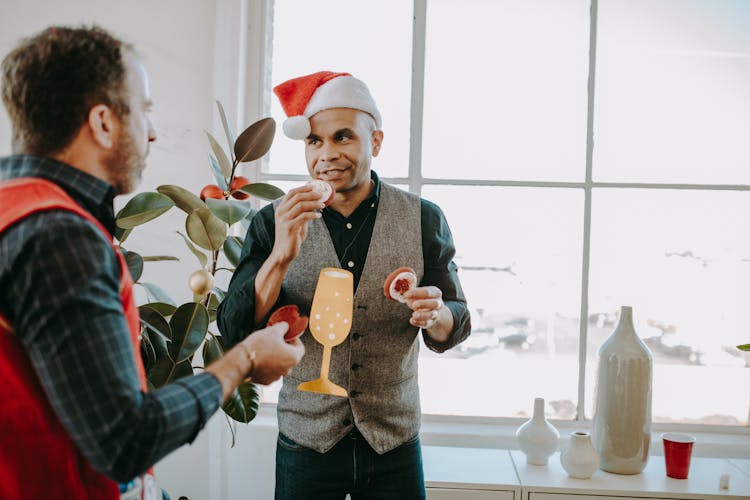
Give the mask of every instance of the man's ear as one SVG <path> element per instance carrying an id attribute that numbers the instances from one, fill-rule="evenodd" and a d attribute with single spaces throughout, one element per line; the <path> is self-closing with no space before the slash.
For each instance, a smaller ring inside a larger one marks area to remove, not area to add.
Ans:
<path id="1" fill-rule="evenodd" d="M 380 149 L 382 145 L 384 135 L 382 130 L 375 130 L 372 134 L 372 156 L 375 157 L 379 155 Z"/>
<path id="2" fill-rule="evenodd" d="M 110 149 L 115 145 L 116 130 L 119 123 L 111 108 L 104 104 L 98 104 L 91 108 L 88 117 L 88 124 L 91 131 L 92 139 L 104 149 Z"/>

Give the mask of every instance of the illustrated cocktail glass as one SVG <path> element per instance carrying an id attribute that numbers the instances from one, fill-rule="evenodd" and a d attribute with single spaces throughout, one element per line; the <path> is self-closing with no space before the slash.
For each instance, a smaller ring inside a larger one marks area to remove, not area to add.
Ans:
<path id="1" fill-rule="evenodd" d="M 320 378 L 299 384 L 298 389 L 307 391 L 346 397 L 347 390 L 330 381 L 328 377 L 330 366 L 332 348 L 342 343 L 349 334 L 352 320 L 353 304 L 353 276 L 351 272 L 336 268 L 324 268 L 320 272 L 310 312 L 310 331 L 315 339 L 324 346 Z"/>

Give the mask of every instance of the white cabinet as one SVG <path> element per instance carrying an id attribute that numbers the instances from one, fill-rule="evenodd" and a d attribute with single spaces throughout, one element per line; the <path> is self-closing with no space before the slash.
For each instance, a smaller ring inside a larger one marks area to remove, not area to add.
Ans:
<path id="1" fill-rule="evenodd" d="M 460 488 L 452 489 L 427 487 L 427 500 L 515 500 L 515 493 L 511 491 L 476 490 Z"/>
<path id="2" fill-rule="evenodd" d="M 649 500 L 662 500 L 652 496 L 646 497 L 618 496 L 597 496 L 589 495 L 569 494 L 547 493 L 542 493 L 534 492 L 529 494 L 529 500 L 643 500 L 646 498 Z"/>
<path id="3" fill-rule="evenodd" d="M 630 499 L 731 500 L 750 500 L 750 478 L 728 460 L 724 459 L 693 457 L 688 480 L 673 479 L 666 476 L 663 456 L 651 456 L 645 469 L 641 474 L 631 475 L 612 474 L 599 470 L 595 472 L 591 479 L 583 480 L 570 478 L 560 464 L 558 453 L 550 457 L 548 466 L 535 466 L 526 464 L 523 453 L 517 450 L 511 450 L 511 456 L 516 466 L 522 489 L 522 500 L 626 500 Z M 719 488 L 720 476 L 725 473 L 731 473 L 730 489 L 724 490 Z"/>
<path id="4" fill-rule="evenodd" d="M 508 450 L 430 446 L 423 446 L 423 457 L 427 500 L 520 500 L 520 487 L 515 469 Z"/>
<path id="5" fill-rule="evenodd" d="M 689 477 L 685 480 L 670 479 L 666 475 L 663 456 L 652 456 L 642 474 L 630 475 L 611 474 L 598 469 L 590 479 L 583 480 L 571 478 L 561 467 L 558 453 L 553 455 L 546 466 L 535 466 L 527 464 L 523 453 L 517 450 L 423 446 L 425 480 L 428 500 L 683 500 L 750 500 L 750 460 L 693 457 Z M 719 489 L 720 476 L 727 473 L 731 476 L 729 489 Z"/>

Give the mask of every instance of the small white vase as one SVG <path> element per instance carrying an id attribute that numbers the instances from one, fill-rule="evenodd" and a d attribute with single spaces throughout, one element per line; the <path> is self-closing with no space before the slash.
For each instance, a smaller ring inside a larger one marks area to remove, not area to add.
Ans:
<path id="1" fill-rule="evenodd" d="M 550 456 L 557 450 L 559 437 L 559 433 L 555 427 L 546 420 L 544 409 L 544 399 L 536 397 L 534 401 L 534 408 L 532 418 L 520 426 L 516 432 L 516 436 L 520 450 L 526 455 L 528 464 L 537 465 L 546 465 Z"/>
<path id="2" fill-rule="evenodd" d="M 561 452 L 560 459 L 562 467 L 571 477 L 579 479 L 589 479 L 599 467 L 599 457 L 591 441 L 591 437 L 589 433 L 584 431 L 576 431 L 571 434 L 569 445 Z"/>

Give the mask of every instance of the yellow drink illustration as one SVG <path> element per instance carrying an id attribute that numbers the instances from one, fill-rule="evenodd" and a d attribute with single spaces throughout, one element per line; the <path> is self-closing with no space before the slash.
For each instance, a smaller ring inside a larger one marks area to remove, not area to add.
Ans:
<path id="1" fill-rule="evenodd" d="M 330 381 L 328 377 L 330 366 L 332 348 L 342 343 L 349 334 L 352 320 L 353 304 L 353 276 L 351 272 L 336 268 L 324 268 L 320 272 L 317 286 L 315 292 L 310 313 L 309 329 L 315 339 L 324 346 L 320 378 L 299 384 L 298 389 L 306 391 L 345 397 L 349 394 L 345 389 Z"/>

